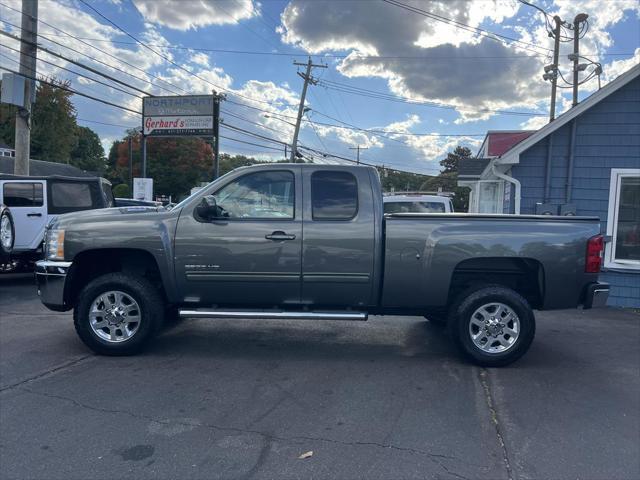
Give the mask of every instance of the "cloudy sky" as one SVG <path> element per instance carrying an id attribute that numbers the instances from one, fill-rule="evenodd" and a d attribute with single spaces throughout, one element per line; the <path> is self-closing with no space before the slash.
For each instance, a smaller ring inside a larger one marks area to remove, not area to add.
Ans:
<path id="1" fill-rule="evenodd" d="M 544 13 L 516 0 L 261 0 L 40 0 L 39 42 L 52 51 L 107 73 L 128 85 L 105 86 L 92 80 L 101 78 L 55 56 L 39 52 L 38 71 L 43 75 L 70 80 L 74 89 L 137 111 L 141 109 L 141 91 L 154 95 L 225 92 L 221 151 L 265 158 L 280 158 L 282 147 L 268 139 L 290 142 L 303 80 L 293 62 L 305 62 L 310 54 L 313 62 L 328 66 L 312 71 L 317 84 L 310 87 L 300 141 L 305 147 L 355 159 L 354 145 L 368 148 L 360 154 L 366 162 L 429 174 L 438 171 L 437 161 L 459 143 L 476 150 L 487 129 L 536 129 L 547 122 L 550 85 L 541 79 L 544 65 L 549 63 L 553 41 L 547 33 Z M 603 85 L 640 61 L 640 2 L 636 0 L 529 0 L 549 14 L 571 22 L 577 13 L 589 13 L 589 24 L 581 43 L 581 55 L 603 64 Z M 142 124 L 137 114 L 75 96 L 79 124 L 90 126 L 100 135 L 106 148 L 128 128 Z M 21 0 L 0 0 L 1 29 L 19 35 Z M 16 70 L 18 42 L 2 36 L 0 66 Z M 567 79 L 571 76 L 568 54 L 573 43 L 562 42 L 560 68 Z M 581 87 L 581 98 L 590 95 L 598 86 L 595 78 Z M 561 89 L 560 111 L 570 107 L 570 89 Z M 232 128 L 240 128 L 261 136 L 252 136 Z"/>

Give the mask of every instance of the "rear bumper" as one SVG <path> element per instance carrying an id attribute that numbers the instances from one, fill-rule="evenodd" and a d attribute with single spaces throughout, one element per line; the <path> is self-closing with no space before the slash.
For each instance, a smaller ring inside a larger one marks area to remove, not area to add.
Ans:
<path id="1" fill-rule="evenodd" d="M 596 282 L 587 286 L 585 290 L 583 306 L 584 309 L 599 308 L 605 307 L 608 299 L 610 287 L 609 284 L 602 282 Z"/>
<path id="2" fill-rule="evenodd" d="M 52 261 L 41 260 L 36 263 L 36 279 L 38 294 L 43 304 L 48 308 L 55 311 L 65 311 L 71 307 L 65 304 L 64 297 L 65 286 L 68 272 L 71 266 L 72 262 Z"/>

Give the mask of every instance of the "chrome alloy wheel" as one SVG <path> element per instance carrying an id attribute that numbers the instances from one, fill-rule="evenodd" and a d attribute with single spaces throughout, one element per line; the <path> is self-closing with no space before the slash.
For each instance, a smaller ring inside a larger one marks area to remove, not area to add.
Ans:
<path id="1" fill-rule="evenodd" d="M 510 349 L 516 342 L 521 331 L 519 318 L 515 312 L 509 307 L 502 303 L 488 303 L 478 308 L 473 314 L 469 322 L 469 334 L 475 346 L 484 352 L 489 353 L 502 353 Z"/>
<path id="2" fill-rule="evenodd" d="M 130 339 L 139 330 L 141 319 L 141 310 L 137 302 L 128 294 L 121 291 L 108 291 L 99 295 L 92 303 L 89 314 L 90 326 L 94 333 L 100 338 L 110 343 L 119 343 Z"/>
<path id="3" fill-rule="evenodd" d="M 0 241 L 4 249 L 8 250 L 12 247 L 13 243 L 13 234 L 11 226 L 10 219 L 8 215 L 3 215 L 0 224 Z"/>

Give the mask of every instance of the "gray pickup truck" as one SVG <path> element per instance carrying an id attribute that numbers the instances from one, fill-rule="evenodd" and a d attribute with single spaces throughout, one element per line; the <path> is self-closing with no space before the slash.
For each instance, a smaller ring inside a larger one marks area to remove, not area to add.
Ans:
<path id="1" fill-rule="evenodd" d="M 446 214 L 385 214 L 378 172 L 370 167 L 297 164 L 274 164 L 239 168 L 211 183 L 170 210 L 128 207 L 60 215 L 47 226 L 44 260 L 37 263 L 38 292 L 44 305 L 55 311 L 74 309 L 74 327 L 87 346 L 99 354 L 124 355 L 139 352 L 170 317 L 223 318 L 272 318 L 366 320 L 369 314 L 418 315 L 446 325 L 461 351 L 472 361 L 485 366 L 507 365 L 526 353 L 535 334 L 534 309 L 590 308 L 604 305 L 610 287 L 597 281 L 603 245 L 598 218 Z"/>

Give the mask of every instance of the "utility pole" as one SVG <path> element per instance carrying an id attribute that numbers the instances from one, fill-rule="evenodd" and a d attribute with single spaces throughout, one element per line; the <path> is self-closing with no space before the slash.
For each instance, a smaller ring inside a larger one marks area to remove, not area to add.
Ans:
<path id="1" fill-rule="evenodd" d="M 560 37 L 562 21 L 559 16 L 555 15 L 554 18 L 555 26 L 554 31 L 554 42 L 553 65 L 554 69 L 552 73 L 551 82 L 552 86 L 551 91 L 550 116 L 550 122 L 554 120 L 555 116 L 557 83 L 559 74 L 559 55 Z"/>
<path id="2" fill-rule="evenodd" d="M 367 147 L 362 147 L 359 145 L 355 146 L 357 147 L 349 147 L 349 149 L 358 151 L 357 152 L 357 164 L 360 164 L 360 151 L 361 149 L 365 150 L 369 148 Z"/>
<path id="3" fill-rule="evenodd" d="M 142 167 L 142 178 L 147 178 L 146 171 L 147 173 L 147 137 L 144 133 L 144 131 L 143 131 L 141 139 L 141 145 Z"/>
<path id="4" fill-rule="evenodd" d="M 129 176 L 128 180 L 130 191 L 130 195 L 133 199 L 133 153 L 132 136 L 133 135 L 129 134 L 128 141 L 128 148 L 129 166 L 128 164 L 129 170 Z"/>
<path id="5" fill-rule="evenodd" d="M 573 61 L 573 99 L 572 106 L 576 106 L 578 103 L 578 88 L 579 82 L 578 78 L 579 70 L 579 36 L 581 23 L 586 22 L 588 15 L 583 13 L 580 13 L 574 18 L 573 27 L 574 34 L 573 43 L 574 48 L 572 57 Z"/>
<path id="6" fill-rule="evenodd" d="M 35 95 L 35 80 L 25 79 L 26 83 L 25 88 L 24 105 L 18 108 L 16 113 L 15 136 L 15 155 L 14 171 L 15 175 L 29 175 L 30 141 L 32 99 Z M 38 8 L 38 0 L 22 0 L 21 38 L 20 55 L 20 74 L 36 78 L 37 36 Z"/>
<path id="7" fill-rule="evenodd" d="M 309 57 L 308 62 L 304 63 L 294 62 L 294 65 L 302 66 L 306 66 L 306 70 L 305 74 L 298 73 L 304 80 L 304 84 L 301 96 L 297 118 L 293 138 L 290 160 L 293 164 L 297 161 L 296 157 L 297 153 L 297 144 L 300 126 L 303 115 L 305 111 L 305 107 L 304 107 L 308 83 L 317 84 L 317 80 L 314 80 L 311 74 L 312 67 L 325 68 L 328 66 L 320 64 L 318 65 L 312 63 L 311 57 Z"/>
<path id="8" fill-rule="evenodd" d="M 225 99 L 225 94 L 219 94 L 214 90 L 212 91 L 213 97 L 213 131 L 214 151 L 213 180 L 217 179 L 219 176 L 219 150 L 220 138 L 219 134 L 220 112 L 220 102 Z"/>

